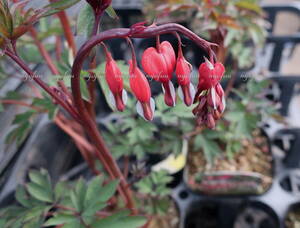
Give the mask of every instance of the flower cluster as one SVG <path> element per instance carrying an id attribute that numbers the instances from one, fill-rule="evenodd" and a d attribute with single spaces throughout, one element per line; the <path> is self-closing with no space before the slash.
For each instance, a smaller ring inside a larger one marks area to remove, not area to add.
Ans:
<path id="1" fill-rule="evenodd" d="M 222 78 L 224 74 L 225 70 L 224 66 L 220 63 L 213 63 L 209 61 L 209 60 L 205 58 L 205 63 L 202 63 L 199 68 L 199 77 L 198 90 L 197 94 L 199 94 L 195 99 L 196 102 L 199 102 L 197 106 L 193 110 L 194 115 L 196 115 L 197 119 L 197 125 L 205 125 L 209 128 L 214 128 L 216 122 L 221 116 L 224 111 L 225 107 L 225 100 L 223 88 L 219 82 Z"/>
<path id="2" fill-rule="evenodd" d="M 224 110 L 225 106 L 224 93 L 222 88 L 219 83 L 225 71 L 224 66 L 220 63 L 211 62 L 205 58 L 205 63 L 202 63 L 199 68 L 199 81 L 197 95 L 195 99 L 195 89 L 191 81 L 192 66 L 184 57 L 181 47 L 181 42 L 179 38 L 179 46 L 177 58 L 174 50 L 171 44 L 167 41 L 160 42 L 158 36 L 156 47 L 151 47 L 145 50 L 142 56 L 141 64 L 145 73 L 153 79 L 161 83 L 164 94 L 164 98 L 166 105 L 173 107 L 176 103 L 176 94 L 175 89 L 171 81 L 174 71 L 176 75 L 178 84 L 178 95 L 188 107 L 195 102 L 200 102 L 193 111 L 197 118 L 198 124 L 204 124 L 212 129 L 215 125 L 215 120 L 219 119 Z M 132 92 L 138 101 L 136 106 L 138 114 L 148 121 L 153 119 L 155 107 L 155 103 L 151 95 L 151 89 L 148 81 L 145 75 L 139 68 L 136 61 L 134 52 L 132 59 L 129 64 L 130 86 Z M 111 92 L 111 102 L 115 108 L 120 111 L 124 110 L 127 98 L 126 92 L 123 87 L 123 81 L 120 70 L 106 47 L 105 49 L 107 62 L 106 65 L 106 80 Z M 131 43 L 132 52 L 134 51 L 133 47 Z"/>

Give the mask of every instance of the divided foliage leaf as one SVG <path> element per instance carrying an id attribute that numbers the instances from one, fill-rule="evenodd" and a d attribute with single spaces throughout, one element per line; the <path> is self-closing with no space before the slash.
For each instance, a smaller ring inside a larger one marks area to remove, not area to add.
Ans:
<path id="1" fill-rule="evenodd" d="M 131 228 L 137 228 L 146 223 L 146 218 L 139 216 L 128 216 L 131 214 L 127 210 L 116 212 L 118 213 L 107 212 L 112 215 L 102 218 L 99 217 L 95 214 L 107 207 L 107 202 L 115 193 L 119 181 L 112 181 L 104 184 L 104 177 L 95 177 L 87 183 L 82 178 L 74 182 L 59 182 L 54 186 L 47 171 L 43 169 L 39 171 L 35 170 L 29 171 L 29 180 L 31 181 L 24 186 L 18 186 L 15 195 L 18 205 L 5 208 L 0 210 L 0 228 L 37 228 L 60 225 L 63 225 L 63 227 L 76 228 L 92 227 L 99 228 L 108 223 L 110 227 L 119 227 L 122 223 L 122 227 Z"/>

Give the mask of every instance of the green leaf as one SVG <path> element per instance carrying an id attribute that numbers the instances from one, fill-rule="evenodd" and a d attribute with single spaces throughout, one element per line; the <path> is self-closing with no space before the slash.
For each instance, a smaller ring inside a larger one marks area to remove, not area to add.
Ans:
<path id="1" fill-rule="evenodd" d="M 0 105 L 0 112 L 3 112 L 4 110 L 4 108 L 1 102 Z"/>
<path id="2" fill-rule="evenodd" d="M 245 9 L 253 11 L 260 14 L 261 12 L 262 14 L 262 10 L 261 8 L 257 3 L 256 5 L 256 1 L 246 0 L 240 0 L 235 3 L 235 6 Z"/>
<path id="3" fill-rule="evenodd" d="M 75 185 L 75 190 L 71 192 L 71 200 L 73 204 L 73 205 L 80 213 L 84 208 L 84 204 L 86 193 L 86 187 L 83 179 L 82 178 L 78 180 L 76 186 Z"/>
<path id="4" fill-rule="evenodd" d="M 26 193 L 24 186 L 18 186 L 15 193 L 15 197 L 18 202 L 23 206 L 27 208 L 30 208 L 32 205 L 30 200 L 27 194 Z"/>
<path id="5" fill-rule="evenodd" d="M 108 201 L 115 193 L 118 185 L 119 183 L 119 181 L 117 180 L 113 180 L 115 181 L 111 181 L 107 184 L 101 189 L 101 195 L 97 196 L 99 197 L 99 201 L 104 202 Z"/>
<path id="6" fill-rule="evenodd" d="M 55 116 L 58 110 L 58 109 L 57 105 L 54 104 L 52 100 L 49 96 L 45 95 L 44 98 L 34 98 L 32 105 L 39 107 L 44 110 L 47 110 L 49 119 L 54 119 Z"/>
<path id="7" fill-rule="evenodd" d="M 43 14 L 43 17 L 49 16 L 57 13 L 61 11 L 71 7 L 81 1 L 79 0 L 60 0 L 49 4 L 44 7 L 45 9 L 49 9 Z"/>
<path id="8" fill-rule="evenodd" d="M 77 33 L 78 35 L 82 35 L 87 38 L 88 37 L 92 34 L 92 32 L 95 20 L 94 14 L 94 10 L 93 9 L 89 4 L 85 4 L 83 8 L 80 11 L 77 20 Z"/>
<path id="9" fill-rule="evenodd" d="M 88 188 L 87 188 L 85 200 L 84 205 L 84 211 L 82 215 L 86 223 L 90 223 L 93 219 L 95 217 L 93 217 L 96 212 L 106 207 L 106 202 L 102 202 L 101 198 L 99 197 L 102 193 L 102 186 L 103 178 L 99 177 L 95 177 L 88 185 Z"/>
<path id="10" fill-rule="evenodd" d="M 96 176 L 88 185 L 88 187 L 86 192 L 85 203 L 85 207 L 86 207 L 90 204 L 97 199 L 98 199 L 99 195 L 101 195 L 102 188 L 103 178 L 99 177 L 101 176 Z"/>
<path id="11" fill-rule="evenodd" d="M 75 222 L 77 219 L 74 215 L 62 214 L 58 214 L 56 215 L 55 216 L 55 217 L 48 219 L 44 225 L 45 226 L 51 226 L 60 225 L 62 224 Z M 80 224 L 80 221 L 76 221 L 79 222 Z"/>
<path id="12" fill-rule="evenodd" d="M 37 112 L 33 111 L 29 110 L 31 111 L 29 111 L 19 114 L 16 115 L 14 120 L 13 120 L 12 124 L 21 124 L 25 122 L 28 122 L 32 116 Z"/>
<path id="13" fill-rule="evenodd" d="M 130 211 L 126 210 L 124 210 L 107 217 L 103 219 L 97 221 L 92 224 L 92 228 L 102 228 L 106 227 L 113 228 L 121 228 L 119 227 L 126 228 L 138 228 L 144 225 L 146 222 L 147 221 L 145 217 L 139 216 L 128 216 L 130 213 Z"/>
<path id="14" fill-rule="evenodd" d="M 38 228 L 42 227 L 43 221 L 44 220 L 39 217 L 36 217 L 31 220 L 25 223 L 22 228 Z"/>
<path id="15" fill-rule="evenodd" d="M 207 138 L 206 139 L 204 135 L 198 135 L 195 137 L 194 144 L 195 149 L 203 149 L 203 151 L 207 161 L 210 163 L 213 163 L 214 157 L 222 152 L 218 144 L 213 140 L 211 140 Z"/>
<path id="16" fill-rule="evenodd" d="M 62 228 L 85 228 L 85 226 L 81 224 L 79 220 L 75 221 L 65 224 Z"/>
<path id="17" fill-rule="evenodd" d="M 105 227 L 114 228 L 121 228 L 119 227 L 126 228 L 138 228 L 144 225 L 146 222 L 147 221 L 145 217 L 139 216 L 131 216 L 119 218 L 120 217 L 110 216 L 96 222 L 92 224 L 92 228 L 107 228 Z"/>
<path id="18" fill-rule="evenodd" d="M 21 94 L 17 92 L 13 91 L 8 91 L 10 92 L 7 92 L 4 99 L 11 100 L 19 100 L 23 98 L 24 96 Z"/>
<path id="19" fill-rule="evenodd" d="M 62 182 L 58 182 L 55 186 L 54 192 L 56 201 L 58 201 L 64 198 L 64 196 L 68 195 L 69 191 L 68 193 L 69 188 L 67 184 L 68 183 Z"/>
<path id="20" fill-rule="evenodd" d="M 266 34 L 264 29 L 257 25 L 258 24 L 251 23 L 251 25 L 249 27 L 249 31 L 253 41 L 256 45 L 259 45 L 263 43 L 265 39 Z"/>
<path id="21" fill-rule="evenodd" d="M 5 227 L 6 221 L 6 219 L 2 219 L 1 217 L 0 222 L 0 227 Z"/>
<path id="22" fill-rule="evenodd" d="M 228 33 L 226 34 L 224 42 L 224 46 L 227 47 L 234 41 L 236 37 L 239 33 L 239 31 L 235 29 L 228 29 Z"/>
<path id="23" fill-rule="evenodd" d="M 16 140 L 17 145 L 20 145 L 25 139 L 29 130 L 31 129 L 31 125 L 29 121 L 26 121 L 17 127 L 12 130 L 7 136 L 5 142 L 6 144 L 10 144 L 11 143 L 15 140 Z"/>
<path id="24" fill-rule="evenodd" d="M 90 96 L 89 91 L 88 89 L 86 80 L 83 78 L 86 76 L 88 76 L 88 72 L 82 71 L 81 73 L 80 80 L 80 84 L 82 96 L 82 98 L 86 100 L 86 101 L 90 101 Z"/>
<path id="25" fill-rule="evenodd" d="M 25 62 L 34 63 L 40 63 L 42 57 L 39 51 L 39 50 L 36 45 L 32 44 L 25 44 L 27 45 L 23 45 L 22 48 L 18 48 L 18 52 L 20 56 Z"/>
<path id="26" fill-rule="evenodd" d="M 32 182 L 37 184 L 38 185 L 42 186 L 48 190 L 51 190 L 52 188 L 49 175 L 47 171 L 45 169 L 41 169 L 41 171 L 33 170 L 29 172 L 29 177 Z"/>
<path id="27" fill-rule="evenodd" d="M 49 190 L 44 188 L 41 186 L 35 183 L 28 183 L 27 185 L 27 189 L 30 194 L 30 195 L 39 200 L 45 202 L 49 202 L 49 203 L 53 201 L 53 197 L 51 192 L 49 192 Z"/>
<path id="28" fill-rule="evenodd" d="M 29 221 L 34 220 L 34 223 L 39 222 L 35 219 L 39 219 L 38 220 L 47 212 L 51 209 L 51 206 L 39 205 L 41 206 L 36 206 L 25 212 L 25 216 L 24 214 L 22 217 L 23 222 L 31 222 Z"/>
<path id="29" fill-rule="evenodd" d="M 112 18 L 114 19 L 118 19 L 118 17 L 115 11 L 111 5 L 105 10 L 108 15 Z"/>

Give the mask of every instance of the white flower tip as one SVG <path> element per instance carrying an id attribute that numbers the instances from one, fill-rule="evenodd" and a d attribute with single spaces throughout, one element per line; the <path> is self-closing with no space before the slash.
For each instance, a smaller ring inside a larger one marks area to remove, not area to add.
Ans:
<path id="1" fill-rule="evenodd" d="M 144 120 L 148 121 L 152 121 L 154 116 L 155 108 L 155 102 L 153 98 L 150 98 L 150 110 L 151 108 L 152 115 L 151 119 L 147 118 L 146 117 L 144 111 L 143 106 L 140 101 L 137 102 L 136 107 L 137 112 L 140 116 L 144 118 Z"/>
<path id="2" fill-rule="evenodd" d="M 204 56 L 204 59 L 207 66 L 210 70 L 213 70 L 214 69 L 214 65 Z"/>

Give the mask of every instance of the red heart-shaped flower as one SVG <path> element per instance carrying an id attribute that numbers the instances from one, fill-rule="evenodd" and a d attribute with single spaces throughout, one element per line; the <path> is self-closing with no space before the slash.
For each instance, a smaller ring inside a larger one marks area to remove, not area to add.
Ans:
<path id="1" fill-rule="evenodd" d="M 158 50 L 155 48 L 151 47 L 145 50 L 142 56 L 142 61 L 141 61 L 143 68 L 146 73 L 147 74 L 155 80 L 159 81 L 163 83 L 168 81 L 171 79 L 173 71 L 174 71 L 176 60 L 175 53 L 172 46 L 168 41 L 165 41 L 158 45 Z"/>
<path id="2" fill-rule="evenodd" d="M 213 87 L 217 85 L 217 84 L 222 78 L 224 74 L 225 70 L 225 69 L 222 63 L 218 62 L 214 64 L 209 61 L 210 60 L 205 59 L 205 63 L 202 63 L 199 68 L 199 80 L 198 89 L 202 90 L 206 90 Z"/>

